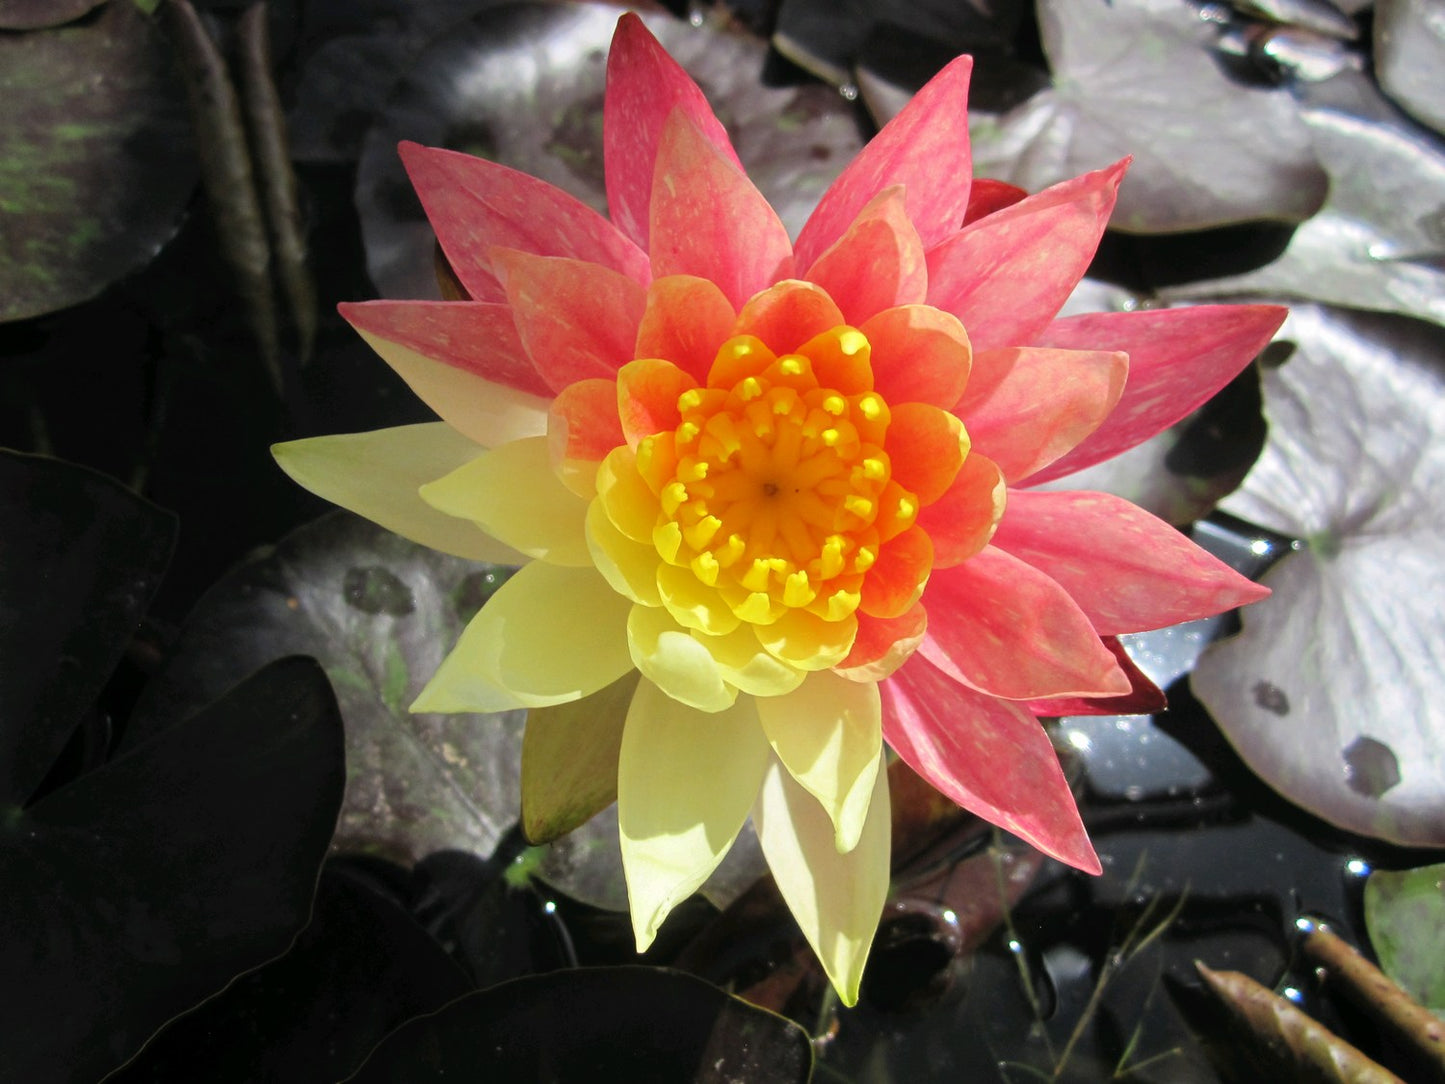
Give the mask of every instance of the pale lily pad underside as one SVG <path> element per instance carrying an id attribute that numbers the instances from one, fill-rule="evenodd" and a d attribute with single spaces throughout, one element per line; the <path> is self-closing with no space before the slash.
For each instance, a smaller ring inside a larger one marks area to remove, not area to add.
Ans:
<path id="1" fill-rule="evenodd" d="M 1206 652 L 1193 676 L 1193 688 L 1250 767 L 1285 796 L 1342 828 L 1406 845 L 1445 845 L 1445 705 L 1438 694 L 1445 663 L 1445 577 L 1441 573 L 1445 472 L 1445 373 L 1440 366 L 1445 334 L 1432 325 L 1394 317 L 1299 304 L 1280 333 L 1299 347 L 1290 360 L 1264 377 L 1271 432 L 1265 451 L 1239 491 L 1222 505 L 1227 511 L 1302 542 L 1262 578 L 1275 594 L 1243 612 L 1243 632 Z"/>

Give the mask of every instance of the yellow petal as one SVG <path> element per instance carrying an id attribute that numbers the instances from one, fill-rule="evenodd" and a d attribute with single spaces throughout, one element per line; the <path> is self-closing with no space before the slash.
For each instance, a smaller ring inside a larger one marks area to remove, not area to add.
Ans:
<path id="1" fill-rule="evenodd" d="M 467 371 L 427 357 L 409 348 L 366 331 L 359 331 L 363 338 L 402 378 L 414 392 L 446 422 L 484 447 L 546 433 L 548 400 L 504 385 L 491 382 Z"/>
<path id="2" fill-rule="evenodd" d="M 624 535 L 613 524 L 599 498 L 589 503 L 586 518 L 586 534 L 591 558 L 595 566 L 618 593 L 636 603 L 659 608 L 663 604 L 657 585 L 657 574 L 661 560 L 654 547 L 636 542 Z"/>
<path id="3" fill-rule="evenodd" d="M 408 539 L 440 551 L 465 558 L 503 564 L 524 564 L 526 556 L 483 533 L 476 524 L 438 511 L 419 498 L 420 486 L 478 457 L 485 450 L 444 423 L 427 423 L 368 432 L 325 436 L 274 445 L 271 450 L 281 468 L 299 485 Z"/>
<path id="4" fill-rule="evenodd" d="M 623 446 L 612 451 L 599 465 L 596 480 L 598 498 L 602 503 L 615 526 L 628 537 L 640 543 L 651 544 L 654 529 L 657 525 L 661 509 L 658 499 L 638 472 L 635 454 L 631 448 Z"/>
<path id="5" fill-rule="evenodd" d="M 837 621 L 824 620 L 805 610 L 788 610 L 774 622 L 757 628 L 758 639 L 769 652 L 784 662 L 805 670 L 815 671 L 830 668 L 847 657 L 857 632 L 857 620 L 852 615 Z"/>
<path id="6" fill-rule="evenodd" d="M 851 681 L 828 671 L 811 673 L 798 689 L 785 695 L 758 700 L 759 719 L 776 755 L 795 780 L 819 801 L 834 826 L 836 850 L 844 852 L 854 849 L 864 826 L 882 748 L 881 699 L 876 683 Z"/>
<path id="7" fill-rule="evenodd" d="M 565 486 L 551 469 L 546 437 L 533 437 L 502 444 L 421 489 L 421 497 L 439 511 L 478 523 L 485 531 L 525 554 L 554 564 L 582 567 L 591 566 L 584 528 L 587 502 Z"/>
<path id="8" fill-rule="evenodd" d="M 524 707 L 540 707 L 577 700 L 600 690 L 632 669 L 627 647 L 626 622 L 630 603 L 613 590 L 595 569 L 568 568 L 535 561 L 523 567 L 504 584 L 473 619 L 410 710 L 421 712 L 489 712 Z"/>
<path id="9" fill-rule="evenodd" d="M 703 712 L 719 712 L 733 705 L 738 689 L 724 682 L 719 666 L 706 646 L 676 622 L 666 610 L 638 605 L 632 608 L 627 620 L 627 635 L 634 663 L 644 676 L 661 688 L 666 695 Z"/>
<path id="10" fill-rule="evenodd" d="M 675 620 L 684 626 L 714 636 L 725 636 L 738 628 L 741 622 L 731 608 L 725 604 L 716 590 L 701 583 L 691 569 L 683 568 L 663 562 L 657 570 L 657 586 L 663 603 Z"/>
<path id="11" fill-rule="evenodd" d="M 867 817 L 856 848 L 842 854 L 836 849 L 833 825 L 817 802 L 775 758 L 769 766 L 753 816 L 763 851 L 781 893 L 845 1005 L 856 1005 L 863 970 L 889 888 L 891 822 L 886 767 L 878 765 Z"/>
<path id="12" fill-rule="evenodd" d="M 670 910 L 695 891 L 721 862 L 747 818 L 771 758 L 751 698 L 743 697 L 725 711 L 706 713 L 682 705 L 645 679 L 637 689 L 624 727 L 618 773 L 618 812 L 623 860 L 638 951 L 647 949 Z"/>
<path id="13" fill-rule="evenodd" d="M 634 669 L 599 691 L 574 702 L 533 709 L 528 713 L 521 755 L 521 807 L 523 832 L 531 843 L 549 842 L 581 826 L 616 800 L 619 757 L 623 727 L 640 675 Z"/>
<path id="14" fill-rule="evenodd" d="M 804 679 L 806 672 L 780 661 L 762 648 L 752 626 L 744 625 L 725 637 L 697 636 L 717 662 L 724 681 L 735 686 L 742 692 L 761 697 L 770 697 L 789 692 L 798 687 Z"/>

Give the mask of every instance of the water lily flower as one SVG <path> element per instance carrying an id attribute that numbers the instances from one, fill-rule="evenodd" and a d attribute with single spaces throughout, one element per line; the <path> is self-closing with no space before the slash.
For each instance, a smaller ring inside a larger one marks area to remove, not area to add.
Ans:
<path id="1" fill-rule="evenodd" d="M 1150 515 L 1111 495 L 1032 488 L 1138 444 L 1200 405 L 1256 355 L 1284 317 L 1279 308 L 1220 306 L 1055 318 L 1095 252 L 1126 162 L 1030 194 L 971 178 L 965 106 L 970 60 L 954 60 L 848 165 L 794 241 L 748 178 L 700 90 L 633 15 L 622 16 L 608 61 L 603 133 L 610 221 L 550 185 L 482 159 L 408 144 L 400 150 L 455 277 L 455 300 L 345 304 L 343 314 L 442 421 L 280 445 L 276 457 L 301 484 L 410 538 L 453 554 L 522 565 L 475 617 L 412 708 L 430 713 L 530 709 L 523 755 L 523 824 L 535 839 L 572 829 L 616 798 L 633 925 L 644 950 L 671 909 L 704 883 L 750 816 L 779 889 L 844 1002 L 852 1004 L 888 888 L 890 819 L 884 744 L 950 798 L 1068 864 L 1100 870 L 1039 715 L 1152 707 L 1157 693 L 1121 653 L 1116 636 L 1218 613 L 1266 594 Z"/>

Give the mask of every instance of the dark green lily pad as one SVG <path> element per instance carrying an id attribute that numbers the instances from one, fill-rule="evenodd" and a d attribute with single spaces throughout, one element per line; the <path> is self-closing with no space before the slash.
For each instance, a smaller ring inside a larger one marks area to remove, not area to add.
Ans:
<path id="1" fill-rule="evenodd" d="M 0 700 L 0 808 L 20 808 L 34 795 L 87 708 L 93 703 L 121 657 L 169 561 L 176 532 L 175 518 L 145 501 L 115 481 L 84 468 L 47 458 L 0 451 L 0 522 L 4 523 L 0 565 Z"/>
<path id="2" fill-rule="evenodd" d="M 79 18 L 108 0 L 0 0 L 0 31 L 20 31 L 59 26 Z"/>
<path id="3" fill-rule="evenodd" d="M 811 1073 L 812 1053 L 808 1034 L 788 1020 L 743 1002 L 688 974 L 661 969 L 620 967 L 563 971 L 515 980 L 458 1000 L 436 1014 L 408 1023 L 386 1038 L 351 1081 L 355 1084 L 412 1084 L 459 1080 L 520 1081 L 612 1080 L 690 1082 L 805 1082 Z"/>
<path id="4" fill-rule="evenodd" d="M 305 652 L 320 661 L 336 690 L 346 728 L 348 783 L 335 842 L 338 849 L 374 853 L 408 866 L 435 850 L 453 849 L 488 855 L 518 814 L 521 711 L 495 716 L 411 714 L 408 709 L 470 618 L 508 573 L 420 547 L 352 515 L 336 512 L 302 528 L 219 582 L 192 611 L 170 665 L 151 685 L 137 711 L 137 727 L 149 732 L 187 713 L 246 672 L 282 655 Z"/>
<path id="5" fill-rule="evenodd" d="M 1130 232 L 1186 231 L 1258 219 L 1299 222 L 1316 211 L 1326 196 L 1327 182 L 1293 100 L 1285 90 L 1245 86 L 1227 77 L 1211 52 L 1217 30 L 1190 4 L 1156 4 L 1145 0 L 1041 0 L 1038 18 L 1055 85 L 1002 116 L 971 115 L 975 173 L 1007 181 L 1033 191 L 1132 154 L 1134 161 L 1121 188 L 1111 227 Z"/>
<path id="6" fill-rule="evenodd" d="M 146 261 L 172 236 L 195 186 L 196 172 L 184 96 L 173 72 L 166 43 L 157 26 L 130 1 L 108 3 L 94 18 L 49 30 L 0 34 L 0 90 L 9 116 L 0 133 L 0 321 L 44 313 L 83 301 Z"/>
<path id="7" fill-rule="evenodd" d="M 284 952 L 309 915 L 318 868 L 331 835 L 343 781 L 340 723 L 334 698 L 319 668 L 309 659 L 280 661 L 246 681 L 217 703 L 24 809 L 9 807 L 0 828 L 0 927 L 12 932 L 0 941 L 0 1002 L 7 1006 L 0 1056 L 8 1075 L 31 1084 L 97 1079 L 128 1058 L 165 1022 L 225 986 L 234 976 Z M 7 717 L 7 729 L 24 724 Z"/>
<path id="8" fill-rule="evenodd" d="M 269 1080 L 334 1081 L 354 1072 L 378 1042 L 393 1028 L 465 994 L 471 987 L 462 971 L 406 913 L 342 869 L 327 869 L 320 877 L 312 919 L 285 955 L 237 979 L 226 990 L 165 1027 L 125 1069 L 108 1079 L 113 1084 L 185 1080 L 204 1065 L 207 1084 Z"/>
<path id="9" fill-rule="evenodd" d="M 1375 870 L 1366 882 L 1364 900 L 1366 926 L 1382 970 L 1423 1005 L 1445 1018 L 1445 864 L 1437 864 L 1404 871 Z"/>

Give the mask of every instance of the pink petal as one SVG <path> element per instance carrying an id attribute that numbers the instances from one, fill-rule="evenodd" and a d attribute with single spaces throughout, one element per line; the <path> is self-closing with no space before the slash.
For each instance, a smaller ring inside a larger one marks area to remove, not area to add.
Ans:
<path id="1" fill-rule="evenodd" d="M 1117 637 L 1103 637 L 1103 643 L 1113 654 L 1132 685 L 1131 691 L 1123 696 L 1096 698 L 1067 698 L 1029 701 L 1027 705 L 1029 711 L 1038 716 L 1109 715 L 1151 714 L 1165 709 L 1167 703 L 1165 695 L 1138 667 L 1128 655 Z"/>
<path id="2" fill-rule="evenodd" d="M 645 289 L 634 281 L 597 264 L 556 257 L 540 257 L 498 248 L 492 256 L 505 287 L 520 338 L 547 384 L 557 392 L 578 379 L 612 377 L 619 367 L 632 359 L 637 330 L 645 308 Z"/>
<path id="3" fill-rule="evenodd" d="M 1204 403 L 1244 368 L 1267 344 L 1288 313 L 1283 307 L 1264 305 L 1232 306 L 1213 305 L 1170 310 L 1093 314 L 1059 320 L 1048 326 L 1038 337 L 1040 345 L 1053 347 L 1122 350 L 1130 355 L 1130 375 L 1122 397 L 1108 419 L 1078 447 L 1029 480 L 1033 484 L 1063 476 L 1109 458 L 1161 432 Z"/>
<path id="4" fill-rule="evenodd" d="M 570 488 L 569 465 L 586 463 L 597 464 L 612 450 L 626 442 L 619 417 L 617 387 L 615 381 L 595 378 L 576 382 L 563 389 L 552 402 L 549 410 L 547 431 L 550 462 Z M 584 486 L 580 495 L 591 496 Z"/>
<path id="5" fill-rule="evenodd" d="M 963 321 L 975 351 L 1028 344 L 1046 327 L 1079 281 L 1092 258 L 1115 202 L 1118 187 L 1128 161 L 1069 180 L 984 217 L 928 251 L 929 303 L 957 315 Z"/>
<path id="6" fill-rule="evenodd" d="M 489 381 L 540 396 L 548 396 L 552 391 L 535 369 L 516 332 L 511 309 L 508 305 L 476 302 L 384 301 L 339 304 L 339 313 L 359 332 L 374 335 L 436 360 L 477 375 Z"/>
<path id="7" fill-rule="evenodd" d="M 785 280 L 752 298 L 740 311 L 733 330 L 734 335 L 750 334 L 762 341 L 775 355 L 790 353 L 816 336 L 842 324 L 844 318 L 828 294 L 814 284 L 795 280 Z"/>
<path id="8" fill-rule="evenodd" d="M 968 205 L 962 225 L 968 225 L 987 215 L 1012 205 L 1027 197 L 1028 193 L 1025 189 L 995 179 L 975 177 L 971 186 Z"/>
<path id="9" fill-rule="evenodd" d="M 1230 569 L 1168 524 L 1120 498 L 1103 492 L 1011 492 L 1007 512 L 993 538 L 994 545 L 1039 569 L 1069 592 L 1101 635 L 1155 629 L 1211 615 L 1266 597 L 1270 591 Z"/>
<path id="10" fill-rule="evenodd" d="M 679 275 L 659 278 L 648 286 L 646 307 L 638 332 L 634 353 L 637 358 L 661 358 L 672 362 L 700 382 L 704 382 L 721 344 L 730 337 L 737 312 L 714 283 L 697 277 Z"/>
<path id="11" fill-rule="evenodd" d="M 668 119 L 658 148 L 651 206 L 649 251 L 655 276 L 686 274 L 713 280 L 735 307 L 740 307 L 755 293 L 792 274 L 792 243 L 775 212 L 741 169 L 707 139 L 703 132 L 683 114 L 677 111 Z"/>
<path id="12" fill-rule="evenodd" d="M 1053 857 L 1092 874 L 1102 870 L 1081 821 L 1074 800 L 1044 728 L 1024 707 L 995 699 L 962 686 L 916 655 L 881 685 L 884 738 L 903 760 L 941 792 L 970 811 L 1011 832 Z"/>
<path id="13" fill-rule="evenodd" d="M 886 189 L 866 205 L 848 231 L 815 262 L 803 277 L 821 286 L 838 305 L 846 320 L 855 327 L 885 309 L 924 302 L 927 290 L 927 275 L 922 244 L 904 209 L 904 191 L 899 187 Z"/>
<path id="14" fill-rule="evenodd" d="M 854 159 L 824 195 L 799 235 L 796 249 L 799 266 L 809 266 L 847 230 L 864 206 L 885 189 L 899 184 L 905 188 L 907 211 L 926 249 L 953 233 L 962 222 L 968 202 L 972 167 L 967 122 L 967 95 L 972 59 L 960 56 L 935 75 Z"/>
<path id="15" fill-rule="evenodd" d="M 910 305 L 882 311 L 863 323 L 860 328 L 869 341 L 876 390 L 890 403 L 913 402 L 927 403 L 951 410 L 962 395 L 969 378 L 972 354 L 968 337 L 956 317 L 927 305 Z"/>
<path id="16" fill-rule="evenodd" d="M 1107 696 L 1127 694 L 1132 686 L 1084 613 L 1061 586 L 1025 562 L 991 545 L 958 566 L 935 570 L 924 597 L 931 623 L 919 652 L 949 676 L 981 692 L 1006 699 L 1025 700 L 1071 696 Z"/>
<path id="17" fill-rule="evenodd" d="M 650 276 L 645 252 L 589 207 L 559 189 L 533 177 L 473 156 L 403 141 L 399 147 L 401 158 L 455 273 L 474 300 L 501 301 L 506 298 L 492 263 L 492 248 L 504 247 L 540 256 L 563 256 L 600 264 L 643 284 Z"/>
<path id="18" fill-rule="evenodd" d="M 1121 397 L 1129 371 L 1129 357 L 1123 353 L 1099 351 L 1072 351 L 1026 347 L 976 352 L 970 381 L 954 411 L 964 422 L 974 447 L 997 463 L 1010 483 L 1017 483 L 1068 452 L 1099 427 Z"/>
<path id="19" fill-rule="evenodd" d="M 697 85 L 661 46 L 635 13 L 626 13 L 619 19 L 608 58 L 604 113 L 604 158 L 606 187 L 611 218 L 618 228 L 645 250 L 649 247 L 649 226 L 655 163 L 667 120 L 674 111 L 680 111 L 724 159 L 743 169 L 726 133 Z"/>

